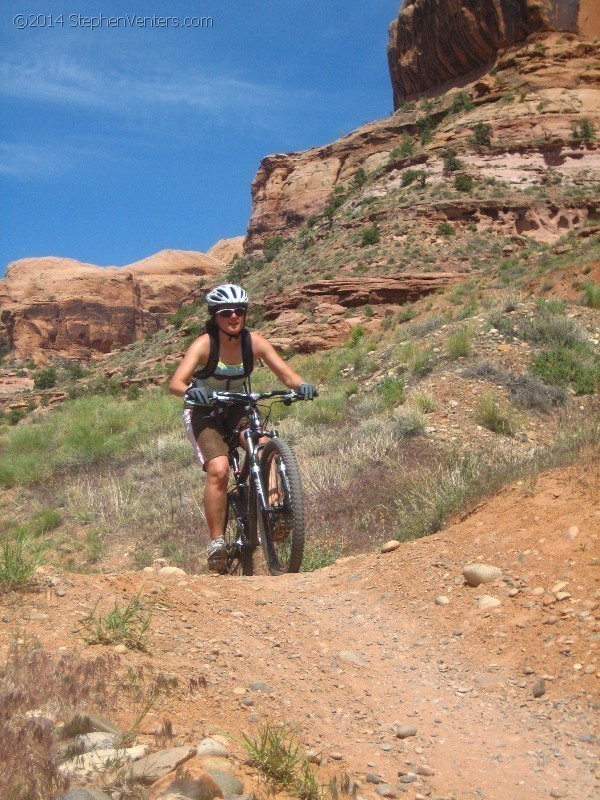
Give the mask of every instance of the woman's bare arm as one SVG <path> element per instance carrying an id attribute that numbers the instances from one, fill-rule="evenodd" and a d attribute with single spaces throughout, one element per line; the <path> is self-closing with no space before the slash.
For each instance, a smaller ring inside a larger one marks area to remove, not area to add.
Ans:
<path id="1" fill-rule="evenodd" d="M 277 353 L 272 345 L 260 334 L 253 332 L 252 334 L 253 353 L 256 358 L 261 358 L 283 384 L 290 389 L 298 389 L 303 380 Z"/>
<path id="2" fill-rule="evenodd" d="M 204 334 L 194 341 L 189 348 L 174 374 L 169 385 L 169 390 L 171 394 L 181 397 L 183 397 L 191 381 L 193 375 L 199 364 L 203 364 L 207 363 L 210 352 L 210 342 L 208 334 Z"/>

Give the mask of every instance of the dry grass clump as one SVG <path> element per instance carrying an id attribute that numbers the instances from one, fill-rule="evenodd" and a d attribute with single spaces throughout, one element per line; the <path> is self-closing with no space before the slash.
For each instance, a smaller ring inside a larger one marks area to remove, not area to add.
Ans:
<path id="1" fill-rule="evenodd" d="M 116 656 L 106 655 L 86 662 L 71 654 L 54 657 L 42 651 L 32 640 L 23 645 L 14 644 L 11 649 L 6 663 L 0 670 L 0 761 L 2 765 L 2 797 L 32 800 L 47 800 L 60 791 L 68 788 L 69 781 L 59 770 L 60 759 L 55 734 L 55 722 L 69 714 L 76 708 L 103 710 L 110 707 L 115 698 L 111 682 L 118 660 Z"/>
<path id="2" fill-rule="evenodd" d="M 544 385 L 528 374 L 521 375 L 499 369 L 489 362 L 483 361 L 462 372 L 463 376 L 469 378 L 481 378 L 507 388 L 510 401 L 522 407 L 541 411 L 546 413 L 560 405 L 564 404 L 566 400 L 566 393 L 564 388 Z"/>
<path id="3" fill-rule="evenodd" d="M 447 343 L 447 353 L 449 358 L 454 360 L 460 357 L 466 357 L 470 354 L 474 333 L 474 329 L 472 325 L 466 325 L 449 336 Z"/>
<path id="4" fill-rule="evenodd" d="M 509 436 L 515 435 L 517 428 L 517 424 L 514 411 L 511 407 L 501 403 L 496 393 L 492 392 L 486 394 L 480 398 L 477 407 L 476 419 L 482 426 L 493 432 Z"/>

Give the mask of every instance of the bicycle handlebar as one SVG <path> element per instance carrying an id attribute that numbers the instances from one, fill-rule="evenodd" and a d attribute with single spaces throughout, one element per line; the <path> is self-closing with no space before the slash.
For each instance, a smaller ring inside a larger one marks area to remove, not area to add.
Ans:
<path id="1" fill-rule="evenodd" d="M 273 398 L 279 398 L 288 403 L 303 400 L 302 396 L 294 390 L 271 390 L 267 392 L 215 392 L 210 399 L 210 405 L 214 407 L 238 403 L 244 403 L 254 405 L 262 400 Z M 201 407 L 200 404 L 187 401 L 191 405 Z"/>

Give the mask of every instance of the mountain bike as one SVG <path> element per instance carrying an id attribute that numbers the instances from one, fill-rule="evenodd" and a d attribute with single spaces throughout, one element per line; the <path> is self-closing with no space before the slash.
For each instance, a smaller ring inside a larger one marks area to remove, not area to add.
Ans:
<path id="1" fill-rule="evenodd" d="M 299 572 L 302 563 L 305 535 L 304 496 L 297 462 L 291 447 L 278 435 L 278 431 L 267 427 L 273 403 L 267 406 L 267 412 L 263 418 L 258 405 L 270 400 L 288 405 L 303 398 L 293 390 L 274 390 L 266 392 L 217 392 L 210 400 L 218 419 L 230 405 L 243 405 L 249 422 L 241 432 L 245 442 L 245 452 L 240 453 L 239 428 L 228 436 L 231 483 L 227 496 L 227 512 L 224 536 L 228 555 L 226 572 L 231 574 L 254 575 L 254 553 L 260 542 L 270 575 Z"/>

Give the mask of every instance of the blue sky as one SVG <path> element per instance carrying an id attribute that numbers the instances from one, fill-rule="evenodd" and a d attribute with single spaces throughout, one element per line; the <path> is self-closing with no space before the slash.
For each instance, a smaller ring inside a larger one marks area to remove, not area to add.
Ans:
<path id="1" fill-rule="evenodd" d="M 387 27 L 398 11 L 400 0 L 210 0 L 158 2 L 81 2 L 69 3 L 3 0 L 0 9 L 0 177 L 1 181 L 0 276 L 10 262 L 23 257 L 54 255 L 102 265 L 124 265 L 164 248 L 206 250 L 220 238 L 244 234 L 251 208 L 250 185 L 262 157 L 270 153 L 300 150 L 326 143 L 370 120 L 392 113 L 392 97 L 386 59 Z M 153 16 L 177 18 L 181 27 L 159 22 L 139 21 Z M 201 27 L 200 16 L 213 18 L 212 27 Z M 109 27 L 109 17 L 121 17 L 118 27 Z"/>

